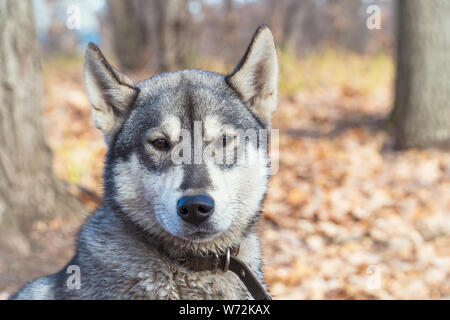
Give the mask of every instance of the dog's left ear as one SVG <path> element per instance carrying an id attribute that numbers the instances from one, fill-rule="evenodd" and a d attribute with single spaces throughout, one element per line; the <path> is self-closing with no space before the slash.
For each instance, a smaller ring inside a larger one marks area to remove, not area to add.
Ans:
<path id="1" fill-rule="evenodd" d="M 269 125 L 272 114 L 277 108 L 277 98 L 278 76 L 279 68 L 276 47 L 272 34 L 269 28 L 263 25 L 258 28 L 244 56 L 231 74 L 226 77 L 226 82 L 239 93 L 242 99 L 259 118 Z"/>
<path id="2" fill-rule="evenodd" d="M 85 83 L 90 102 L 93 119 L 96 127 L 103 131 L 107 144 L 109 145 L 113 136 L 121 126 L 133 105 L 139 90 L 130 79 L 115 69 L 106 59 L 99 48 L 94 43 L 89 43 L 85 55 Z"/>

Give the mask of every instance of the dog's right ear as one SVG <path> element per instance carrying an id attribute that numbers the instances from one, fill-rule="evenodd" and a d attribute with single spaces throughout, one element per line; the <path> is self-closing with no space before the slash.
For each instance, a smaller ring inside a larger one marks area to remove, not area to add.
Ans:
<path id="1" fill-rule="evenodd" d="M 230 75 L 226 76 L 227 83 L 239 93 L 242 99 L 253 112 L 264 122 L 269 126 L 272 113 L 277 109 L 277 100 L 278 74 L 279 70 L 276 46 L 270 29 L 266 26 L 262 24 L 256 31 L 246 53 L 234 70 Z"/>
<path id="2" fill-rule="evenodd" d="M 133 105 L 139 91 L 130 79 L 113 68 L 108 62 L 98 47 L 94 43 L 89 43 L 85 55 L 84 73 L 85 79 L 85 83 L 91 106 L 92 115 L 96 127 L 102 130 L 105 136 L 105 141 L 109 144 L 113 135 L 121 126 L 128 112 Z"/>

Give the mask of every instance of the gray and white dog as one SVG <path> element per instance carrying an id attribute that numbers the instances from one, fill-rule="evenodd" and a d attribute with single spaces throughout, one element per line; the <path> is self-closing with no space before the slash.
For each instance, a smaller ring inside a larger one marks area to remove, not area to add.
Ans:
<path id="1" fill-rule="evenodd" d="M 271 117 L 277 106 L 278 58 L 273 37 L 268 27 L 262 25 L 256 32 L 244 56 L 231 74 L 226 75 L 198 70 L 187 70 L 156 75 L 140 83 L 135 83 L 112 67 L 94 44 L 89 44 L 85 56 L 85 81 L 95 125 L 103 131 L 108 148 L 104 174 L 105 204 L 90 217 L 82 227 L 78 236 L 76 254 L 66 267 L 57 273 L 34 280 L 14 295 L 12 299 L 251 299 L 252 295 L 236 274 L 219 270 L 194 271 L 179 261 L 192 256 L 224 255 L 230 248 L 239 248 L 238 256 L 253 272 L 259 280 L 263 281 L 260 245 L 254 227 L 259 218 L 269 176 L 269 158 L 266 150 L 252 139 L 238 139 L 235 132 L 252 130 L 258 132 L 270 129 Z M 195 163 L 189 162 L 191 151 L 203 155 L 206 150 L 213 154 L 222 152 L 225 158 L 231 151 L 233 162 L 219 163 L 206 160 Z M 246 145 L 246 154 L 252 154 L 260 161 L 247 162 L 238 160 L 245 155 L 235 152 L 240 145 Z M 196 135 L 196 130 L 201 134 L 201 144 L 187 144 L 186 134 Z M 175 163 L 174 158 L 184 156 L 182 163 Z M 173 152 L 181 142 L 183 149 Z"/>

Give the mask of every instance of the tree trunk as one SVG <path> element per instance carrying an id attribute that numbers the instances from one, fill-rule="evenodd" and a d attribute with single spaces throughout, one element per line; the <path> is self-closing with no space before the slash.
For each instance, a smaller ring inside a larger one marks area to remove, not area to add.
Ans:
<path id="1" fill-rule="evenodd" d="M 299 35 L 302 31 L 299 26 L 301 23 L 304 16 L 304 11 L 302 10 L 303 2 L 292 0 L 288 5 L 284 19 L 283 28 L 283 37 L 282 46 L 287 49 L 290 50 L 294 49 L 295 44 L 295 40 L 299 38 Z"/>
<path id="2" fill-rule="evenodd" d="M 395 146 L 400 149 L 414 147 L 418 148 L 431 147 L 439 147 L 446 148 L 450 147 L 450 17 L 450 0 L 429 1 L 413 0 L 400 0 L 398 11 L 398 28 L 396 97 L 394 110 L 391 115 L 391 119 L 394 129 Z"/>
<path id="3" fill-rule="evenodd" d="M 188 7 L 189 2 L 185 0 L 130 0 L 126 1 L 120 0 L 111 0 L 108 4 L 113 36 L 114 48 L 122 69 L 139 70 L 148 63 L 149 57 L 154 59 L 153 64 L 160 72 L 171 71 L 188 67 L 195 43 L 198 36 L 194 27 L 195 23 Z"/>
<path id="4" fill-rule="evenodd" d="M 189 61 L 190 57 L 193 53 L 193 47 L 197 36 L 193 29 L 194 22 L 188 8 L 188 1 L 182 0 L 156 0 L 157 25 L 158 35 L 160 40 L 159 71 L 173 71 L 185 68 L 189 66 Z"/>
<path id="5" fill-rule="evenodd" d="M 111 22 L 111 27 L 113 31 L 113 45 L 122 70 L 137 70 L 145 65 L 146 60 L 148 53 L 148 47 L 147 26 L 142 14 L 139 14 L 139 10 L 148 10 L 148 3 L 141 1 L 110 0 L 108 4 L 108 11 Z"/>
<path id="6" fill-rule="evenodd" d="M 60 214 L 80 212 L 82 208 L 78 200 L 67 193 L 61 181 L 55 178 L 52 170 L 50 149 L 45 145 L 41 115 L 42 109 L 42 88 L 41 69 L 34 17 L 31 1 L 1 0 L 0 5 L 0 90 L 0 236 L 2 243 L 17 245 L 14 241 L 21 238 L 22 250 L 26 247 L 23 235 L 27 232 L 35 219 L 49 218 Z"/>
<path id="7" fill-rule="evenodd" d="M 237 27 L 238 25 L 238 21 L 236 5 L 234 0 L 224 0 L 223 7 L 223 19 L 221 22 L 221 27 L 224 32 L 223 38 L 221 41 L 221 45 L 225 48 L 232 48 L 238 38 L 237 33 L 239 31 Z M 235 52 L 232 50 L 228 50 L 224 52 L 222 57 L 227 61 L 232 61 L 232 59 L 235 59 Z"/>

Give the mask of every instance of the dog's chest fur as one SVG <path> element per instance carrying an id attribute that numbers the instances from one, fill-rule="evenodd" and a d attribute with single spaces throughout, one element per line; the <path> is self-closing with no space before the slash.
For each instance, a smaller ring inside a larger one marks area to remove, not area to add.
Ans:
<path id="1" fill-rule="evenodd" d="M 123 297 L 127 299 L 247 299 L 251 298 L 238 278 L 231 272 L 224 273 L 220 271 L 216 274 L 209 272 L 192 272 L 185 270 L 181 270 L 175 267 L 165 267 L 156 272 L 152 271 L 142 271 L 137 274 L 135 279 L 136 284 L 131 283 L 132 287 Z"/>
<path id="2" fill-rule="evenodd" d="M 219 270 L 215 273 L 211 271 L 196 272 L 190 270 L 164 255 L 155 248 L 137 240 L 136 235 L 126 231 L 125 227 L 110 213 L 100 210 L 89 219 L 80 232 L 76 254 L 67 267 L 55 274 L 39 278 L 31 282 L 22 290 L 15 295 L 14 299 L 172 299 L 252 299 L 251 295 L 237 276 L 230 271 L 225 273 Z M 263 281 L 259 241 L 255 233 L 251 232 L 242 239 L 238 257 L 252 269 L 261 282 Z M 67 286 L 71 273 L 67 271 L 69 266 L 79 266 L 82 286 L 78 289 L 72 289 Z"/>
<path id="3" fill-rule="evenodd" d="M 118 299 L 251 299 L 251 295 L 237 276 L 230 271 L 225 273 L 219 269 L 216 273 L 212 271 L 192 271 L 164 255 L 155 248 L 150 247 L 136 240 L 134 233 L 125 232 L 122 226 L 116 221 L 111 224 L 110 216 L 102 212 L 98 213 L 86 223 L 80 235 L 77 255 L 71 264 L 79 264 L 81 271 L 81 290 L 64 290 L 63 295 L 72 295 L 77 298 Z M 239 257 L 249 265 L 261 280 L 259 243 L 256 235 L 250 234 L 242 241 Z M 109 225 L 109 229 L 102 226 Z"/>

